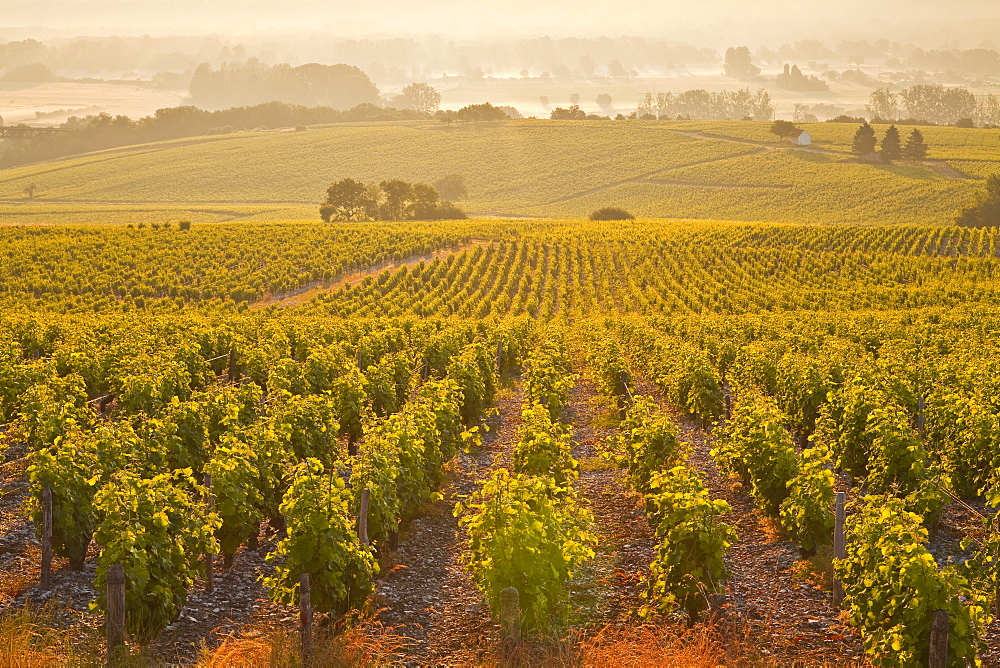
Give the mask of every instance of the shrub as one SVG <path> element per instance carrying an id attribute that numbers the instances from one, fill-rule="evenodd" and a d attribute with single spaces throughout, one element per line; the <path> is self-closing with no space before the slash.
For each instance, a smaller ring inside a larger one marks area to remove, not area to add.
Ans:
<path id="1" fill-rule="evenodd" d="M 832 457 L 828 449 L 822 446 L 817 446 L 803 451 L 798 474 L 788 482 L 788 496 L 780 505 L 780 517 L 782 525 L 788 533 L 790 539 L 798 544 L 806 554 L 813 554 L 819 546 L 831 543 L 834 525 L 834 518 L 831 508 L 834 498 L 834 476 L 830 466 Z"/>
<path id="2" fill-rule="evenodd" d="M 741 399 L 716 448 L 711 450 L 711 455 L 722 469 L 728 473 L 738 475 L 750 488 L 750 493 L 758 507 L 770 516 L 778 516 L 781 504 L 788 495 L 787 485 L 798 473 L 798 462 L 789 432 L 784 426 L 787 417 L 767 398 L 750 395 Z"/>
<path id="3" fill-rule="evenodd" d="M 263 579 L 274 601 L 293 606 L 298 600 L 300 575 L 307 572 L 310 576 L 312 604 L 317 611 L 342 614 L 361 606 L 373 590 L 372 577 L 378 570 L 378 564 L 367 547 L 361 545 L 354 526 L 354 517 L 349 511 L 350 494 L 341 477 L 334 472 L 326 473 L 319 460 L 311 459 L 298 465 L 293 472 L 293 481 L 281 505 L 281 511 L 287 519 L 286 537 L 279 541 L 274 552 L 268 555 L 267 561 L 275 566 L 275 575 Z"/>
<path id="4" fill-rule="evenodd" d="M 580 506 L 574 490 L 560 487 L 550 478 L 511 474 L 505 469 L 498 469 L 466 505 L 456 504 L 455 513 L 469 532 L 469 549 L 462 555 L 467 569 L 495 615 L 499 613 L 503 588 L 514 587 L 519 591 L 524 628 L 549 628 L 553 620 L 565 612 L 566 586 L 582 563 L 594 556 L 592 547 L 597 541 L 590 529 L 593 518 L 590 512 Z"/>
<path id="5" fill-rule="evenodd" d="M 681 463 L 687 454 L 687 446 L 679 442 L 679 430 L 668 416 L 656 413 L 656 404 L 650 397 L 636 396 L 633 402 L 613 439 L 617 454 L 623 459 L 627 467 L 631 487 L 642 494 L 649 492 L 649 480 L 656 472 Z"/>
<path id="6" fill-rule="evenodd" d="M 516 473 L 550 476 L 559 485 L 566 485 L 577 476 L 577 463 L 571 455 L 570 435 L 566 426 L 559 422 L 553 422 L 548 410 L 543 406 L 536 403 L 523 410 L 522 414 L 524 421 L 519 430 L 519 439 L 513 449 L 513 467 Z"/>
<path id="7" fill-rule="evenodd" d="M 591 213 L 589 217 L 591 221 L 606 221 L 629 220 L 634 220 L 635 216 L 623 209 L 618 207 L 604 207 Z"/>
<path id="8" fill-rule="evenodd" d="M 650 568 L 650 583 L 644 596 L 652 602 L 643 612 L 647 615 L 654 611 L 667 612 L 676 607 L 682 607 L 694 621 L 706 607 L 711 594 L 721 591 L 728 574 L 724 561 L 725 554 L 737 537 L 733 528 L 716 520 L 731 509 L 725 500 L 712 500 L 695 472 L 682 465 L 665 471 L 653 474 L 649 485 L 651 492 L 645 496 L 651 509 L 649 518 L 661 542 Z"/>
<path id="9" fill-rule="evenodd" d="M 977 650 L 982 648 L 981 634 L 987 616 L 982 604 L 971 592 L 967 581 L 951 566 L 940 569 L 926 546 L 927 534 L 919 516 L 906 510 L 904 501 L 890 496 L 869 496 L 858 513 L 849 516 L 846 527 L 846 558 L 834 561 L 837 576 L 843 582 L 846 606 L 853 625 L 860 629 L 866 651 L 876 666 L 922 665 L 926 661 L 933 612 L 939 608 L 948 611 L 950 625 L 948 665 L 974 665 Z"/>
<path id="10" fill-rule="evenodd" d="M 95 495 L 95 507 L 102 520 L 94 535 L 95 541 L 102 546 L 97 569 L 95 586 L 99 594 L 94 607 L 103 612 L 106 608 L 107 572 L 111 565 L 120 564 L 124 567 L 126 584 L 125 603 L 125 626 L 141 645 L 151 641 L 178 615 L 201 567 L 200 560 L 203 554 L 219 552 L 213 533 L 221 525 L 215 514 L 210 514 L 201 502 L 206 490 L 195 482 L 189 468 L 144 479 L 129 471 L 119 471 Z"/>

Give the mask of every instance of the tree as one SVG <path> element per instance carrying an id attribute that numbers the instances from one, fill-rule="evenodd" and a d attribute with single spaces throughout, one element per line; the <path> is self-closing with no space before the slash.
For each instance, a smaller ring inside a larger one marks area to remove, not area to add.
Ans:
<path id="1" fill-rule="evenodd" d="M 752 57 L 749 48 L 745 46 L 735 48 L 731 47 L 727 49 L 725 56 L 724 71 L 727 76 L 743 81 L 751 80 L 757 77 L 760 73 L 760 69 L 752 64 Z"/>
<path id="2" fill-rule="evenodd" d="M 615 59 L 608 64 L 608 73 L 611 78 L 625 78 L 629 75 L 627 71 L 619 60 Z"/>
<path id="3" fill-rule="evenodd" d="M 1000 174 L 994 174 L 987 178 L 985 191 L 980 196 L 979 200 L 976 204 L 962 210 L 956 218 L 956 223 L 961 226 L 972 227 L 995 227 L 1000 226 Z"/>
<path id="4" fill-rule="evenodd" d="M 781 138 L 787 138 L 795 128 L 794 123 L 782 119 L 778 119 L 773 122 L 770 129 L 770 132 Z"/>
<path id="5" fill-rule="evenodd" d="M 852 143 L 852 149 L 854 153 L 860 156 L 869 155 L 875 152 L 877 142 L 874 131 L 868 123 L 864 122 L 858 129 L 855 134 Z"/>
<path id="6" fill-rule="evenodd" d="M 587 114 L 576 105 L 572 105 L 567 110 L 560 107 L 555 108 L 551 113 L 550 118 L 556 120 L 581 120 L 586 119 Z"/>
<path id="7" fill-rule="evenodd" d="M 886 161 L 891 162 L 899 159 L 902 155 L 901 139 L 898 129 L 892 124 L 885 134 L 882 140 L 881 145 L 883 157 Z"/>
<path id="8" fill-rule="evenodd" d="M 463 176 L 459 174 L 450 174 L 440 178 L 433 183 L 434 186 L 443 198 L 450 201 L 460 200 L 468 196 L 467 186 Z"/>
<path id="9" fill-rule="evenodd" d="M 507 114 L 497 107 L 487 102 L 488 103 L 469 105 L 458 110 L 457 115 L 457 120 L 462 121 L 487 121 L 508 120 Z"/>
<path id="10" fill-rule="evenodd" d="M 379 218 L 383 220 L 403 220 L 410 204 L 414 197 L 413 185 L 395 178 L 394 180 L 380 182 L 379 187 L 383 195 L 382 202 L 379 208 Z"/>
<path id="11" fill-rule="evenodd" d="M 589 78 L 593 76 L 595 72 L 596 66 L 595 62 L 592 56 L 588 53 L 580 57 L 579 62 L 579 70 L 585 77 Z"/>
<path id="12" fill-rule="evenodd" d="M 576 105 L 578 105 L 580 101 L 581 97 L 579 93 L 573 93 L 570 97 L 570 103 Z"/>
<path id="13" fill-rule="evenodd" d="M 902 157 L 907 160 L 916 161 L 921 161 L 926 158 L 927 148 L 921 132 L 917 129 L 913 129 L 909 136 L 905 145 L 902 151 Z"/>
<path id="14" fill-rule="evenodd" d="M 540 96 L 539 100 L 542 105 L 546 107 L 549 105 L 549 99 L 548 97 L 543 95 L 544 96 Z"/>
<path id="15" fill-rule="evenodd" d="M 332 184 L 327 190 L 327 199 L 321 207 L 321 215 L 324 221 L 328 222 L 332 220 L 348 221 L 369 220 L 375 219 L 378 213 L 378 191 L 373 187 L 350 178 L 346 178 Z"/>
<path id="16" fill-rule="evenodd" d="M 29 199 L 33 199 L 35 195 L 37 189 L 37 185 L 34 183 L 30 183 L 24 187 L 23 191 Z"/>
<path id="17" fill-rule="evenodd" d="M 407 217 L 418 220 L 425 220 L 435 218 L 440 198 L 438 191 L 430 185 L 418 183 L 412 186 L 412 200 L 407 210 Z"/>
<path id="18" fill-rule="evenodd" d="M 610 95 L 606 93 L 602 93 L 597 96 L 596 101 L 600 108 L 604 110 L 610 109 L 612 104 L 612 99 Z"/>
<path id="19" fill-rule="evenodd" d="M 394 106 L 401 109 L 408 109 L 428 113 L 432 113 L 439 108 L 441 101 L 441 95 L 437 90 L 425 83 L 412 83 L 402 89 L 401 94 L 392 99 Z"/>
<path id="20" fill-rule="evenodd" d="M 895 120 L 898 115 L 897 96 L 887 88 L 880 88 L 875 90 L 870 94 L 869 103 L 866 107 L 875 119 Z"/>

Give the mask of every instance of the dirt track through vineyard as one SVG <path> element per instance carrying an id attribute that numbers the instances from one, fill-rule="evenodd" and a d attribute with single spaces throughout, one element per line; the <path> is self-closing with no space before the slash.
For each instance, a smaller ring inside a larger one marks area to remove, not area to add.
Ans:
<path id="1" fill-rule="evenodd" d="M 474 492 L 504 457 L 509 457 L 521 420 L 521 393 L 518 385 L 502 391 L 496 402 L 496 411 L 484 421 L 489 430 L 484 436 L 482 446 L 471 453 L 461 453 L 454 461 L 450 483 L 443 491 L 444 498 L 431 504 L 427 512 L 404 529 L 396 552 L 391 559 L 395 563 L 377 583 L 375 604 L 382 608 L 378 618 L 397 633 L 411 639 L 403 657 L 406 665 L 466 665 L 479 662 L 489 653 L 496 634 L 496 627 L 472 580 L 464 571 L 460 559 L 466 548 L 466 536 L 452 512 L 455 504 Z"/>
<path id="2" fill-rule="evenodd" d="M 339 277 L 332 282 L 314 282 L 302 288 L 286 293 L 267 295 L 254 304 L 253 308 L 261 308 L 267 306 L 288 307 L 300 305 L 324 293 L 336 291 L 342 287 L 359 283 L 370 277 L 375 278 L 384 271 L 393 272 L 403 267 L 413 267 L 422 262 L 430 262 L 448 257 L 476 247 L 489 245 L 492 241 L 485 239 L 476 239 L 455 246 L 440 248 L 428 254 L 412 255 L 400 260 L 388 260 Z"/>

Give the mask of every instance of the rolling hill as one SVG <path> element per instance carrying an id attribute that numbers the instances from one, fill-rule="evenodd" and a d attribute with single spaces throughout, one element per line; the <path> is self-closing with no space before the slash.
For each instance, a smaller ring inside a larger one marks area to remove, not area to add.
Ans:
<path id="1" fill-rule="evenodd" d="M 947 128 L 921 128 L 932 153 L 923 164 L 872 165 L 858 163 L 849 153 L 855 125 L 827 123 L 804 125 L 816 140 L 812 147 L 796 148 L 778 142 L 765 122 L 555 121 L 523 120 L 500 123 L 447 125 L 425 122 L 336 125 L 312 128 L 305 132 L 267 131 L 193 138 L 115 149 L 0 171 L 0 222 L 10 224 L 64 222 L 134 222 L 189 219 L 199 222 L 246 219 L 313 218 L 327 184 L 338 179 L 431 181 L 453 172 L 466 177 L 470 198 L 462 204 L 471 215 L 509 217 L 580 217 L 603 205 L 622 205 L 641 217 L 864 224 L 949 222 L 955 211 L 973 198 L 984 177 L 1000 169 L 1000 131 Z M 23 191 L 30 184 L 36 185 L 36 200 L 28 201 Z"/>

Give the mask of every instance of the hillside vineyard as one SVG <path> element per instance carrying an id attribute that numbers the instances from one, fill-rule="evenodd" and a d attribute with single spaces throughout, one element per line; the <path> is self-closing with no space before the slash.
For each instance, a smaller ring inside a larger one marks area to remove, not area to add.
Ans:
<path id="1" fill-rule="evenodd" d="M 463 624 L 501 614 L 508 586 L 519 588 L 524 633 L 622 619 L 708 619 L 722 596 L 736 616 L 772 609 L 775 599 L 745 584 L 759 560 L 805 564 L 832 549 L 835 492 L 848 495 L 847 550 L 828 573 L 843 584 L 847 624 L 829 600 L 829 579 L 804 589 L 772 572 L 773 586 L 792 587 L 783 606 L 807 605 L 839 639 L 805 630 L 774 651 L 785 657 L 918 656 L 928 648 L 927 622 L 938 608 L 949 612 L 954 661 L 989 655 L 988 630 L 997 590 L 995 513 L 1000 455 L 1000 238 L 995 230 L 937 226 L 823 226 L 659 220 L 611 222 L 478 220 L 452 222 L 329 224 L 302 222 L 0 228 L 0 420 L 8 455 L 26 466 L 28 513 L 40 538 L 45 494 L 52 495 L 56 582 L 91 563 L 95 611 L 104 612 L 110 567 L 122 564 L 126 575 L 126 629 L 133 642 L 163 653 L 186 623 L 178 614 L 205 599 L 203 555 L 219 553 L 221 573 L 255 569 L 255 593 L 280 609 L 298 603 L 300 575 L 310 574 L 314 609 L 336 615 L 362 607 L 373 594 L 391 602 L 379 614 L 422 639 L 409 655 L 419 662 L 464 653 L 396 600 L 406 573 L 385 560 L 397 546 L 421 555 L 416 536 L 429 521 L 455 522 L 442 546 L 470 575 L 466 588 L 486 606 Z M 607 596 L 604 587 L 618 588 L 617 608 L 586 608 L 585 598 Z M 759 612 L 747 617 L 749 633 L 781 633 Z M 228 629 L 221 614 L 197 607 L 199 614 Z M 98 614 L 81 612 L 84 628 L 100 623 Z M 362 507 L 367 508 L 365 533 L 355 526 Z M 758 535 L 765 520 L 778 537 Z M 625 504 L 609 512 L 608 497 Z"/>

